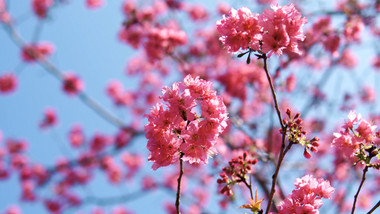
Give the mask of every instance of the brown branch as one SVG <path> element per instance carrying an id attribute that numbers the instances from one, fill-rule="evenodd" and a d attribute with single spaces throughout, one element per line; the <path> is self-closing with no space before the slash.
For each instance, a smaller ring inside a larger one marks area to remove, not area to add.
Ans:
<path id="1" fill-rule="evenodd" d="M 373 213 L 379 206 L 380 208 L 380 201 L 376 202 L 378 203 L 366 214 L 370 214 Z"/>
<path id="2" fill-rule="evenodd" d="M 366 174 L 368 170 L 369 167 L 367 165 L 363 170 L 363 172 L 362 179 L 356 194 L 355 193 L 353 205 L 352 209 L 351 214 L 354 214 L 356 204 L 358 197 L 359 194 L 364 182 L 366 178 Z"/>
<path id="3" fill-rule="evenodd" d="M 285 131 L 282 136 L 282 141 L 280 153 L 278 161 L 275 172 L 272 177 L 272 183 L 270 195 L 269 197 L 267 206 L 266 211 L 265 213 L 268 214 L 271 206 L 275 191 L 275 188 L 277 183 L 277 179 L 279 172 L 280 167 L 284 158 L 286 154 L 290 149 L 293 144 L 290 141 L 287 147 L 285 149 L 285 138 L 286 136 Z M 287 127 L 285 126 L 284 128 L 286 132 Z"/>
<path id="4" fill-rule="evenodd" d="M 280 125 L 281 125 L 281 129 L 284 130 L 285 127 L 283 123 L 279 107 L 276 94 L 275 91 L 270 74 L 269 73 L 267 66 L 267 58 L 266 54 L 263 54 L 262 56 L 264 63 L 264 69 L 269 83 L 272 94 L 275 107 L 279 121 Z M 284 132 L 283 134 L 285 134 Z"/>
<path id="5" fill-rule="evenodd" d="M 288 152 L 292 145 L 292 143 L 289 143 L 287 147 L 285 149 L 285 140 L 287 127 L 284 124 L 282 120 L 281 114 L 278 103 L 277 98 L 275 91 L 270 74 L 269 73 L 267 65 L 267 58 L 266 54 L 262 54 L 259 58 L 262 58 L 264 63 L 264 68 L 270 87 L 273 99 L 274 105 L 277 115 L 281 127 L 282 133 L 282 137 L 281 148 L 279 157 L 275 172 L 272 177 L 272 184 L 270 193 L 267 206 L 266 213 L 267 214 L 268 214 L 271 206 L 275 191 L 275 188 L 277 183 L 277 179 L 280 167 L 283 160 L 287 152 Z"/>
<path id="6" fill-rule="evenodd" d="M 245 184 L 248 189 L 249 189 L 251 198 L 254 199 L 252 190 L 252 186 L 251 184 L 252 178 L 250 178 L 250 183 L 248 183 L 245 177 L 241 176 L 238 174 L 239 179 Z"/>
<path id="7" fill-rule="evenodd" d="M 183 162 L 182 158 L 183 156 L 183 152 L 180 156 L 180 171 L 179 176 L 177 181 L 178 181 L 177 191 L 176 196 L 176 201 L 175 203 L 177 214 L 180 214 L 179 206 L 180 204 L 180 197 L 181 185 L 181 181 L 183 173 Z"/>

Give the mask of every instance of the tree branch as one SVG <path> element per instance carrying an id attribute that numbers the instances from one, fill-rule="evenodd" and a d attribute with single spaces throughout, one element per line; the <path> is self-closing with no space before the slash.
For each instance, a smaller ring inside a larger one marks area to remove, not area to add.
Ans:
<path id="1" fill-rule="evenodd" d="M 180 204 L 180 197 L 181 185 L 181 181 L 183 173 L 183 163 L 182 156 L 183 158 L 183 153 L 181 153 L 180 158 L 180 171 L 179 176 L 177 181 L 178 181 L 177 191 L 176 196 L 176 201 L 175 203 L 177 214 L 180 214 L 179 206 Z"/>
<path id="2" fill-rule="evenodd" d="M 378 203 L 366 214 L 370 214 L 374 212 L 380 205 L 380 201 L 376 202 Z"/>
<path id="3" fill-rule="evenodd" d="M 283 123 L 280 111 L 278 104 L 277 97 L 275 91 L 270 74 L 269 73 L 267 66 L 267 58 L 266 54 L 263 54 L 262 56 L 264 63 L 264 69 L 269 83 L 272 94 L 275 107 L 279 121 L 280 124 L 282 129 L 284 130 L 285 127 Z"/>
<path id="4" fill-rule="evenodd" d="M 285 141 L 286 133 L 284 132 L 282 136 L 282 141 L 280 153 L 278 161 L 275 172 L 272 177 L 272 183 L 270 195 L 268 200 L 268 204 L 265 213 L 268 214 L 271 206 L 275 191 L 276 183 L 277 183 L 277 179 L 279 172 L 280 167 L 284 158 L 286 154 L 290 149 L 292 145 L 292 143 L 289 143 L 287 147 L 285 149 Z M 285 132 L 287 128 L 285 125 Z"/>
<path id="5" fill-rule="evenodd" d="M 363 172 L 362 179 L 356 194 L 355 193 L 353 205 L 352 209 L 351 214 L 354 214 L 356 204 L 358 197 L 359 194 L 364 182 L 366 178 L 366 174 L 368 170 L 369 167 L 367 165 L 363 170 Z"/>

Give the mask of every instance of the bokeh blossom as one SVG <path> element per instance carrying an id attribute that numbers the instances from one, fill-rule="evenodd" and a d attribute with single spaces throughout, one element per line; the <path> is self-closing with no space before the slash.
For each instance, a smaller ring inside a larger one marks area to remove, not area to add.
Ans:
<path id="1" fill-rule="evenodd" d="M 307 213 L 319 214 L 318 209 L 323 205 L 322 198 L 330 199 L 335 190 L 330 184 L 330 182 L 323 179 L 317 179 L 310 175 L 305 175 L 304 177 L 298 178 L 294 184 L 296 188 L 285 200 L 281 202 L 279 206 L 278 205 L 279 214 Z"/>
<path id="2" fill-rule="evenodd" d="M 217 29 L 221 35 L 220 40 L 227 48 L 229 52 L 235 52 L 242 50 L 249 49 L 263 53 L 267 53 L 269 58 L 274 53 L 281 55 L 285 52 L 289 52 L 301 55 L 302 53 L 298 47 L 298 42 L 303 41 L 305 38 L 302 27 L 307 21 L 306 17 L 302 17 L 301 13 L 295 8 L 293 4 L 282 6 L 277 5 L 271 5 L 272 10 L 267 9 L 261 14 L 253 14 L 248 8 L 244 7 L 237 10 L 231 9 L 228 15 L 217 21 Z"/>

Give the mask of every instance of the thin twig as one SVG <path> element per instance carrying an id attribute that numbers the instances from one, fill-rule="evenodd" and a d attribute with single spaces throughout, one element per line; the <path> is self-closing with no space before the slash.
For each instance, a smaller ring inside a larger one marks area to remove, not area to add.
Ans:
<path id="1" fill-rule="evenodd" d="M 177 214 L 180 214 L 179 206 L 180 204 L 180 197 L 181 185 L 181 181 L 183 173 L 183 162 L 182 158 L 183 156 L 183 152 L 180 157 L 180 171 L 179 176 L 177 181 L 178 181 L 177 191 L 176 196 L 176 203 L 175 203 Z"/>
<path id="2" fill-rule="evenodd" d="M 262 56 L 264 63 L 264 68 L 268 81 L 270 85 L 271 90 L 275 107 L 280 124 L 282 129 L 284 129 L 285 126 L 284 126 L 281 115 L 278 103 L 277 98 L 272 81 L 272 80 L 267 67 L 267 58 L 266 54 L 263 54 Z M 283 134 L 285 134 L 284 132 Z"/>
<path id="3" fill-rule="evenodd" d="M 373 213 L 379 206 L 380 208 L 380 201 L 376 202 L 378 203 L 366 214 L 370 214 Z"/>
<path id="4" fill-rule="evenodd" d="M 271 206 L 275 191 L 275 188 L 277 183 L 277 179 L 280 167 L 283 160 L 288 150 L 289 150 L 292 145 L 290 142 L 286 149 L 285 146 L 285 140 L 287 127 L 284 124 L 282 120 L 281 114 L 278 103 L 277 98 L 275 91 L 270 74 L 269 73 L 267 65 L 267 58 L 266 54 L 264 54 L 259 58 L 263 58 L 264 66 L 263 66 L 269 83 L 273 98 L 273 100 L 275 108 L 281 128 L 282 132 L 282 137 L 281 148 L 279 157 L 275 172 L 272 177 L 272 183 L 270 195 L 268 201 L 266 212 L 266 214 L 268 214 Z"/>
<path id="5" fill-rule="evenodd" d="M 354 200 L 352 209 L 351 214 L 354 214 L 356 204 L 358 197 L 359 194 L 364 182 L 366 178 L 366 174 L 368 170 L 369 167 L 367 165 L 363 170 L 363 172 L 362 179 L 357 192 L 354 197 Z"/>
<path id="6" fill-rule="evenodd" d="M 145 196 L 150 191 L 144 190 L 140 190 L 133 193 L 129 193 L 124 195 L 118 196 L 109 197 L 105 198 L 89 197 L 85 198 L 83 202 L 83 204 L 95 204 L 99 206 L 104 206 L 108 205 L 124 203 L 128 201 L 132 201 L 140 198 L 141 197 Z"/>
<path id="7" fill-rule="evenodd" d="M 280 153 L 278 161 L 275 172 L 272 177 L 272 183 L 270 195 L 265 213 L 268 214 L 271 206 L 275 191 L 276 183 L 277 183 L 277 179 L 279 172 L 280 167 L 284 158 L 286 154 L 290 149 L 293 144 L 291 143 L 290 142 L 286 148 L 285 147 L 285 141 L 286 133 L 284 132 L 282 136 L 282 141 Z M 285 127 L 284 126 L 285 130 L 287 129 L 286 125 Z"/>
<path id="8" fill-rule="evenodd" d="M 250 177 L 250 183 L 248 183 L 245 177 L 242 177 L 238 175 L 239 177 L 249 190 L 250 191 L 250 195 L 252 199 L 254 199 L 253 194 L 251 182 L 252 179 Z"/>

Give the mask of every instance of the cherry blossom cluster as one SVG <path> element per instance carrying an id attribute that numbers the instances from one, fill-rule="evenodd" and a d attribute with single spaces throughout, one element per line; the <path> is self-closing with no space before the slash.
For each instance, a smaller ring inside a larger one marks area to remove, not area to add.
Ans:
<path id="1" fill-rule="evenodd" d="M 293 117 L 292 118 L 292 113 L 290 109 L 287 109 L 286 111 L 287 117 L 288 115 L 289 120 L 283 119 L 283 123 L 287 126 L 287 134 L 289 142 L 293 144 L 300 144 L 305 147 L 304 150 L 304 157 L 309 159 L 311 156 L 310 151 L 314 152 L 318 151 L 317 147 L 319 146 L 319 138 L 317 137 L 312 138 L 311 140 L 307 141 L 305 135 L 306 135 L 306 131 L 304 131 L 302 125 L 303 121 L 300 117 L 300 113 L 298 113 Z M 280 129 L 280 132 L 282 132 L 282 129 Z"/>
<path id="2" fill-rule="evenodd" d="M 25 45 L 22 50 L 21 56 L 24 61 L 27 62 L 34 62 L 36 61 L 45 59 L 47 56 L 51 55 L 54 51 L 54 46 L 51 44 L 47 42 L 40 42 L 42 43 L 35 44 Z"/>
<path id="3" fill-rule="evenodd" d="M 207 163 L 209 157 L 217 152 L 215 146 L 218 135 L 226 128 L 228 119 L 226 108 L 221 97 L 216 95 L 216 91 L 212 90 L 212 83 L 208 81 L 203 80 L 198 77 L 194 78 L 189 75 L 184 78 L 184 82 L 175 83 L 170 87 L 164 87 L 162 90 L 163 94 L 160 98 L 168 104 L 157 103 L 146 116 L 149 122 L 145 127 L 146 137 L 148 140 L 147 148 L 150 150 L 149 161 L 155 162 L 152 167 L 155 170 L 160 167 L 172 164 L 179 160 L 180 157 L 191 164 L 203 162 Z"/>
<path id="4" fill-rule="evenodd" d="M 330 199 L 335 190 L 330 184 L 330 182 L 323 179 L 322 178 L 318 179 L 315 178 L 311 175 L 306 175 L 301 178 L 297 178 L 294 184 L 296 188 L 285 200 L 281 202 L 279 206 L 278 205 L 279 214 L 307 213 L 313 213 L 317 214 L 319 213 L 318 209 L 323 205 L 322 198 Z"/>
<path id="5" fill-rule="evenodd" d="M 123 10 L 126 16 L 127 20 L 119 34 L 120 40 L 125 42 L 136 49 L 143 46 L 147 57 L 151 61 L 161 60 L 166 54 L 171 54 L 176 47 L 187 43 L 187 36 L 185 32 L 180 29 L 177 23 L 173 22 L 162 24 L 153 23 L 153 20 L 158 18 L 157 16 L 167 10 L 165 4 L 159 3 L 154 4 L 153 7 L 148 7 L 137 10 L 138 9 L 134 1 L 126 1 L 124 5 Z"/>
<path id="6" fill-rule="evenodd" d="M 217 182 L 221 188 L 220 193 L 229 196 L 233 195 L 232 187 L 234 184 L 244 182 L 247 186 L 247 179 L 248 175 L 252 172 L 253 168 L 251 167 L 254 165 L 259 161 L 249 156 L 247 151 L 242 154 L 244 155 L 238 156 L 238 158 L 234 158 L 228 162 L 229 166 L 228 167 L 224 167 L 222 168 L 223 172 L 219 174 L 221 178 L 217 180 Z"/>
<path id="7" fill-rule="evenodd" d="M 306 17 L 301 17 L 301 13 L 295 8 L 293 4 L 286 5 L 282 7 L 277 4 L 271 6 L 272 10 L 267 9 L 261 14 L 253 14 L 248 8 L 244 7 L 237 10 L 233 9 L 222 19 L 217 21 L 217 29 L 221 35 L 220 40 L 227 48 L 229 52 L 235 52 L 248 49 L 268 54 L 268 58 L 274 53 L 278 55 L 282 55 L 284 51 L 288 53 L 302 54 L 298 47 L 298 42 L 304 40 L 305 38 L 302 27 L 307 21 Z"/>
<path id="8" fill-rule="evenodd" d="M 53 0 L 33 0 L 32 5 L 32 7 L 35 13 L 38 17 L 39 18 L 43 19 L 44 18 L 47 16 L 47 13 L 50 7 L 51 8 L 53 6 L 54 2 Z"/>
<path id="9" fill-rule="evenodd" d="M 110 82 L 107 88 L 107 93 L 116 105 L 121 106 L 130 106 L 135 101 L 137 96 L 136 95 L 135 93 L 128 91 L 124 91 L 122 83 L 116 80 L 114 80 Z"/>
<path id="10" fill-rule="evenodd" d="M 332 146 L 336 148 L 340 156 L 350 162 L 355 163 L 359 161 L 363 161 L 369 164 L 369 160 L 366 160 L 366 158 L 371 158 L 377 155 L 378 151 L 374 142 L 376 138 L 380 137 L 379 132 L 375 132 L 377 127 L 378 126 L 374 125 L 366 120 L 362 119 L 361 114 L 356 114 L 356 111 L 351 111 L 348 115 L 348 119 L 341 128 L 340 132 L 334 133 L 334 138 L 332 142 Z M 368 152 L 368 156 L 364 155 Z"/>

